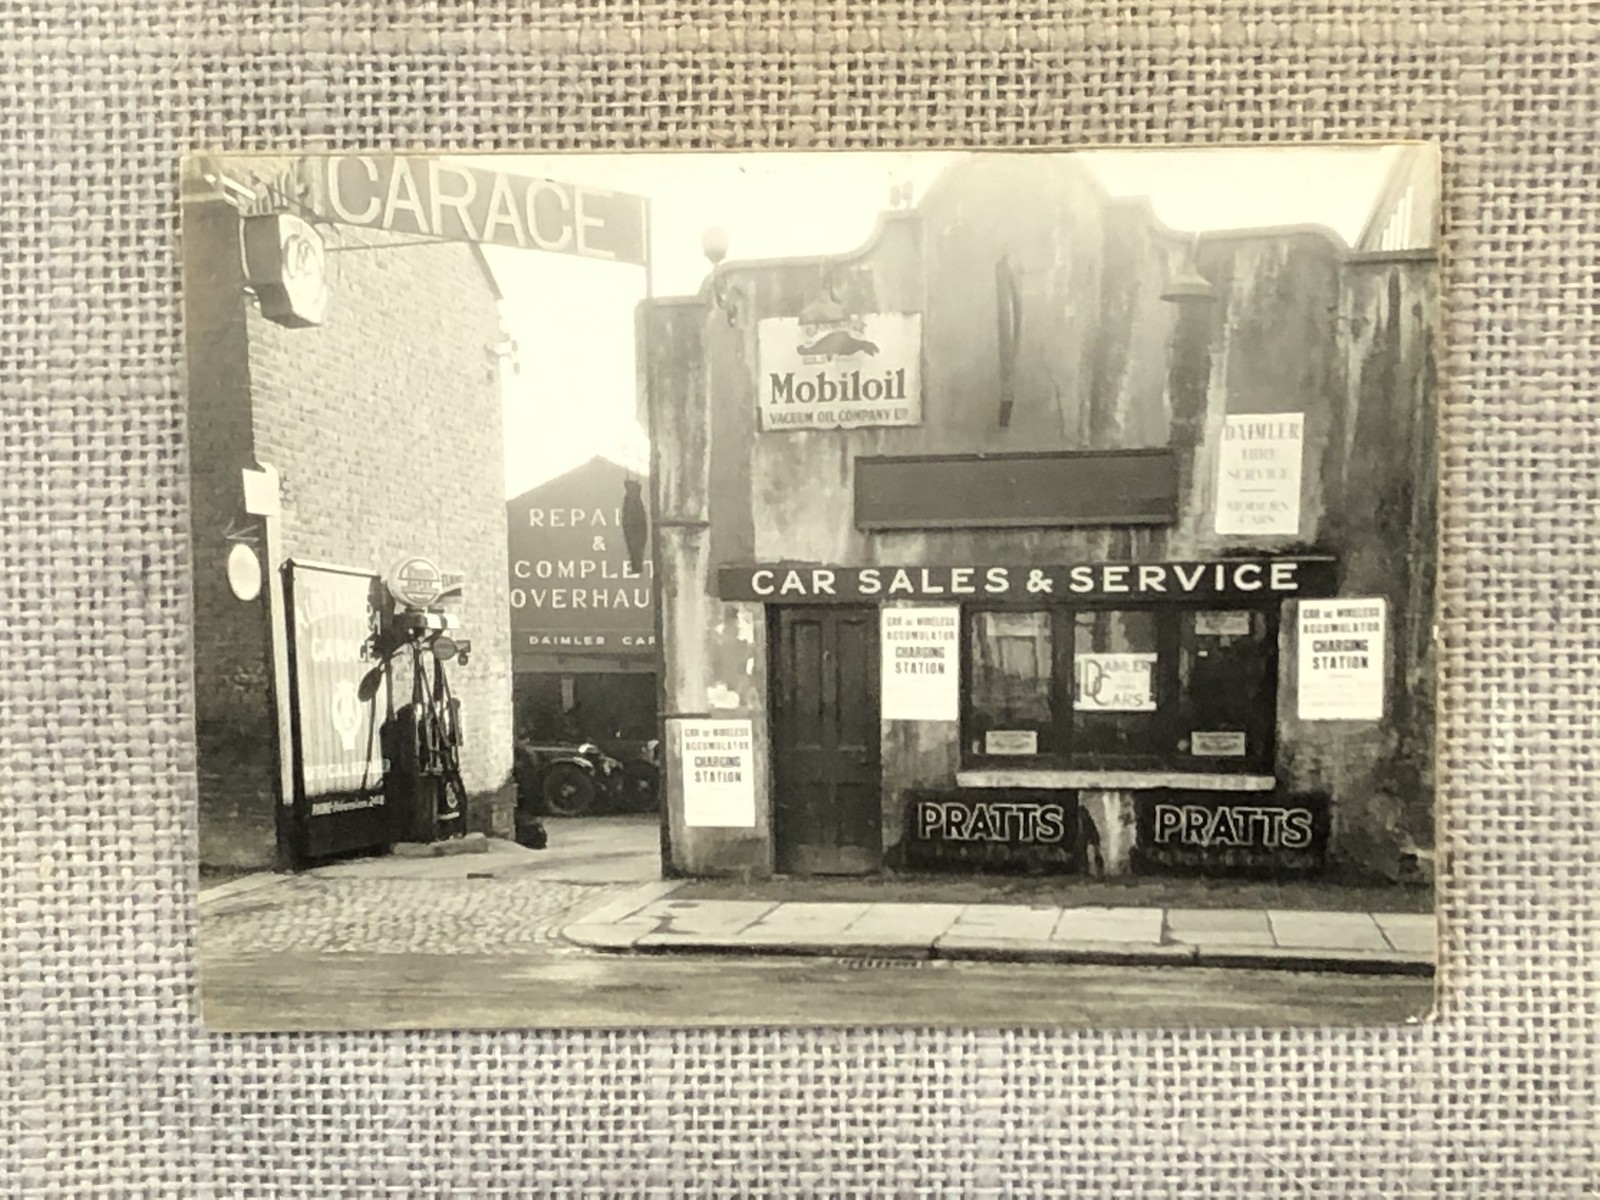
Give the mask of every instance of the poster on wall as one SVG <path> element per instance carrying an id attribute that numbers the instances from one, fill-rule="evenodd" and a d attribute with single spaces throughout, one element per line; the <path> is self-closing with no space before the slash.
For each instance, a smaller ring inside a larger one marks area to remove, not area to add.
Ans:
<path id="1" fill-rule="evenodd" d="M 1215 532 L 1221 535 L 1296 535 L 1299 531 L 1304 416 L 1299 413 L 1227 415 L 1218 455 L 1219 470 L 1215 512 Z"/>
<path id="2" fill-rule="evenodd" d="M 707 828 L 753 828 L 756 822 L 753 768 L 753 728 L 750 720 L 676 720 L 678 766 L 683 787 L 685 826 Z"/>
<path id="3" fill-rule="evenodd" d="M 959 606 L 921 606 L 913 607 L 886 607 L 881 610 L 881 718 L 887 720 L 952 721 L 959 720 L 959 634 L 960 612 Z"/>
<path id="4" fill-rule="evenodd" d="M 295 729 L 302 785 L 314 818 L 360 806 L 383 805 L 382 794 L 370 795 L 383 778 L 383 760 L 377 730 L 381 717 L 376 698 L 361 699 L 361 684 L 375 661 L 365 652 L 372 632 L 372 575 L 319 568 L 292 563 L 289 579 L 293 610 L 293 670 Z M 346 796 L 340 801 L 321 801 L 319 797 Z"/>
<path id="5" fill-rule="evenodd" d="M 1303 720 L 1381 720 L 1385 709 L 1385 672 L 1386 602 L 1382 597 L 1325 601 L 1301 601 L 1298 612 L 1298 717 Z"/>
<path id="6" fill-rule="evenodd" d="M 815 320 L 803 318 L 771 318 L 758 322 L 758 375 L 760 426 L 763 431 L 860 426 L 902 426 L 922 423 L 921 354 L 921 315 L 913 313 L 880 313 Z"/>

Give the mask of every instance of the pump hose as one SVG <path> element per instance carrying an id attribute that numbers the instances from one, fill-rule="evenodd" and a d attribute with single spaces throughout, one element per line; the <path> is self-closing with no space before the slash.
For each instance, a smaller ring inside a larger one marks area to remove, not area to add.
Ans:
<path id="1" fill-rule="evenodd" d="M 460 807 L 466 805 L 467 791 L 461 774 L 458 749 L 460 731 L 457 727 L 448 680 L 443 663 L 435 660 L 433 688 L 429 704 L 437 734 L 440 768 L 448 798 L 448 789 L 455 789 Z"/>

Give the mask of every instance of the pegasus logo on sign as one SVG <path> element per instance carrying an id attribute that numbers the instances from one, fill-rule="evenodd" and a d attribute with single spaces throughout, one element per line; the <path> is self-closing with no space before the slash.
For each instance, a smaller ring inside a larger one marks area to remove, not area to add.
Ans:
<path id="1" fill-rule="evenodd" d="M 798 352 L 803 359 L 829 359 L 853 356 L 858 354 L 875 355 L 879 354 L 879 347 L 874 343 L 858 336 L 855 331 L 846 328 L 832 330 L 818 337 L 808 345 L 799 346 Z"/>

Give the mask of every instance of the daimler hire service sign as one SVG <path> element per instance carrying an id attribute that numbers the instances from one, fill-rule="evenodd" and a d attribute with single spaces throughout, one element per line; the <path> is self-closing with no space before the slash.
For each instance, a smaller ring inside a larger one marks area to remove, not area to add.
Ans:
<path id="1" fill-rule="evenodd" d="M 922 421 L 921 354 L 921 314 L 865 314 L 823 322 L 809 322 L 796 318 L 771 318 L 758 323 L 758 391 L 761 430 L 766 431 L 864 426 L 918 425 Z"/>

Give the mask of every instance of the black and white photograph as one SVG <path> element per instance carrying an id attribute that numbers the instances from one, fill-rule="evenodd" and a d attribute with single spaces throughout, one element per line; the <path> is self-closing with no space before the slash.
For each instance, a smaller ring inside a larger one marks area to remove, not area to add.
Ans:
<path id="1" fill-rule="evenodd" d="M 1436 1004 L 1435 785 L 1440 155 L 1432 143 L 1393 142 L 1003 152 L 377 153 L 190 154 L 181 169 L 199 876 L 198 957 L 203 1018 L 214 1031 L 869 1025 L 1092 1028 L 1382 1025 L 1426 1020 Z"/>

